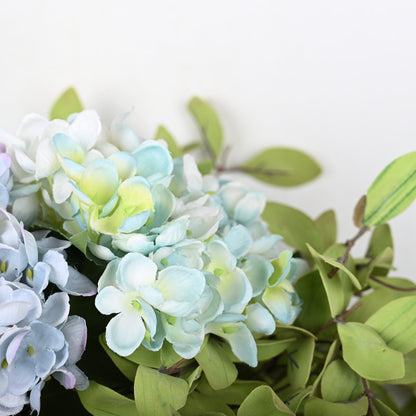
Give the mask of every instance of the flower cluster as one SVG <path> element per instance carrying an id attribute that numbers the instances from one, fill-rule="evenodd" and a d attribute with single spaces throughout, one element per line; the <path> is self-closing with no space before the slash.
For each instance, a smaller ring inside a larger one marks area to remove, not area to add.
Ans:
<path id="1" fill-rule="evenodd" d="M 103 131 L 97 114 L 90 109 L 69 117 L 68 121 L 58 120 L 49 121 L 37 115 L 30 115 L 25 118 L 16 136 L 0 135 L 12 157 L 12 168 L 15 182 L 11 194 L 12 212 L 27 224 L 42 220 L 64 233 L 91 258 L 108 263 L 98 283 L 98 294 L 94 303 L 102 314 L 114 314 L 105 330 L 108 347 L 125 357 L 142 345 L 153 351 L 159 350 L 166 339 L 183 358 L 191 358 L 198 354 L 207 334 L 214 334 L 226 340 L 237 357 L 251 366 L 257 366 L 256 336 L 273 334 L 277 322 L 291 324 L 300 312 L 300 301 L 292 285 L 302 267 L 302 261 L 294 258 L 289 250 L 279 251 L 277 247 L 279 236 L 270 234 L 260 217 L 265 205 L 264 194 L 250 190 L 241 184 L 201 175 L 191 155 L 173 159 L 164 141 L 140 140 L 121 118 L 114 121 L 108 131 Z"/>
<path id="2" fill-rule="evenodd" d="M 11 160 L 7 154 L 0 153 L 0 327 L 0 415 L 16 414 L 29 402 L 32 409 L 40 412 L 40 394 L 46 380 L 51 376 L 57 380 L 66 388 L 86 389 L 88 385 L 88 379 L 76 365 L 85 348 L 87 335 L 86 321 L 79 316 L 68 316 L 70 308 L 68 294 L 88 296 L 96 293 L 95 285 L 73 268 L 67 265 L 64 251 L 71 243 L 48 236 L 48 232 L 40 231 L 31 233 L 24 229 L 23 224 L 18 222 L 14 216 L 5 210 L 9 202 L 9 191 L 12 187 L 12 177 L 9 171 Z M 52 293 L 51 284 L 60 290 L 47 296 L 45 289 Z"/>

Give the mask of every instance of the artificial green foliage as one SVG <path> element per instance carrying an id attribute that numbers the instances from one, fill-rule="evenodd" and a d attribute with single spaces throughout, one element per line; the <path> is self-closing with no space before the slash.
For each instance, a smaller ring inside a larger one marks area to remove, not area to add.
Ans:
<path id="1" fill-rule="evenodd" d="M 314 159 L 313 159 L 305 153 L 295 149 L 280 147 L 273 147 L 261 152 L 242 165 L 241 170 L 264 182 L 274 185 L 283 186 L 296 186 L 310 181 L 314 179 L 321 173 L 321 169 Z"/>
<path id="2" fill-rule="evenodd" d="M 66 119 L 70 114 L 77 113 L 83 110 L 83 106 L 77 93 L 73 87 L 70 87 L 60 96 L 54 104 L 50 112 L 50 119 Z"/>
<path id="3" fill-rule="evenodd" d="M 163 139 L 167 144 L 169 150 L 173 158 L 179 157 L 183 156 L 184 152 L 180 147 L 170 132 L 162 125 L 160 125 L 157 130 L 154 136 L 155 139 Z"/>
<path id="4" fill-rule="evenodd" d="M 367 193 L 367 200 L 364 217 L 364 224 L 368 226 L 373 226 L 385 223 L 402 212 L 413 202 L 416 197 L 416 152 L 412 152 L 404 155 L 396 159 L 392 162 L 382 171 L 371 185 Z"/>
<path id="5" fill-rule="evenodd" d="M 254 334 L 258 365 L 250 368 L 232 353 L 232 344 L 219 337 L 217 332 L 206 333 L 202 347 L 193 358 L 183 358 L 166 339 L 158 351 L 151 351 L 142 345 L 129 355 L 121 357 L 108 347 L 104 334 L 108 318 L 98 314 L 90 300 L 80 298 L 71 303 L 71 310 L 86 319 L 89 331 L 87 349 L 79 366 L 91 379 L 88 389 L 69 396 L 54 392 L 46 381 L 43 409 L 58 409 L 65 396 L 71 403 L 60 413 L 100 416 L 289 416 L 295 415 L 316 416 L 412 416 L 416 414 L 416 285 L 412 280 L 395 275 L 393 231 L 386 222 L 404 210 L 416 196 L 415 170 L 416 152 L 395 160 L 379 175 L 361 200 L 354 216 L 355 225 L 359 228 L 357 235 L 339 241 L 335 211 L 327 210 L 314 220 L 302 211 L 277 202 L 268 202 L 262 216 L 271 231 L 283 237 L 284 244 L 278 256 L 270 258 L 270 272 L 263 282 L 268 291 L 278 286 L 283 297 L 292 295 L 299 306 L 299 313 L 287 324 L 276 318 L 276 329 L 267 335 Z M 301 151 L 279 147 L 263 150 L 242 166 L 228 168 L 226 157 L 229 151 L 217 113 L 207 102 L 195 97 L 189 103 L 189 109 L 202 130 L 202 140 L 184 146 L 163 126 L 158 127 L 155 138 L 165 140 L 172 157 L 179 157 L 193 151 L 200 156 L 198 167 L 202 173 L 220 175 L 229 171 L 240 171 L 272 185 L 291 186 L 309 181 L 320 173 L 320 165 Z M 87 275 L 96 283 L 107 262 L 99 263 L 93 254 L 95 235 L 86 230 L 71 237 L 72 247 L 68 252 L 68 261 L 79 271 Z M 83 108 L 75 92 L 71 88 L 55 104 L 50 117 L 64 117 Z M 224 318 L 247 322 L 247 310 L 237 308 L 227 312 Z M 288 286 L 280 288 L 279 277 L 286 273 L 292 275 L 293 293 Z M 365 232 L 369 237 L 367 246 L 358 253 L 355 243 Z M 260 295 L 252 299 L 259 309 L 266 308 L 265 299 Z M 163 322 L 163 313 L 158 313 L 158 325 L 172 324 Z M 193 318 L 185 321 L 184 328 L 192 328 Z M 254 250 L 247 255 L 252 259 L 258 256 Z M 235 266 L 244 270 L 244 261 Z M 293 269 L 287 266 L 295 258 Z M 230 332 L 237 328 L 223 326 Z M 146 341 L 151 338 L 147 330 Z M 193 336 L 192 329 L 186 335 Z M 207 272 L 206 279 L 213 277 Z"/>
<path id="6" fill-rule="evenodd" d="M 223 137 L 222 128 L 217 115 L 215 111 L 209 103 L 197 97 L 193 97 L 188 104 L 188 107 L 191 113 L 194 117 L 202 130 L 208 152 L 212 159 L 215 160 L 220 156 L 223 146 Z"/>

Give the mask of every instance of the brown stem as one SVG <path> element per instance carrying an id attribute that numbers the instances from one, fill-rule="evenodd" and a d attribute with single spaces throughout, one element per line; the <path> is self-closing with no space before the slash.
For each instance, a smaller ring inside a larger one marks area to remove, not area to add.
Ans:
<path id="1" fill-rule="evenodd" d="M 416 291 L 416 287 L 406 288 L 399 287 L 385 282 L 373 275 L 370 275 L 370 279 L 371 279 L 384 286 L 394 290 L 406 292 Z"/>
<path id="2" fill-rule="evenodd" d="M 346 317 L 364 304 L 364 302 L 359 302 L 348 310 L 337 316 L 332 320 L 321 327 L 318 330 L 314 331 L 315 336 L 316 335 L 335 324 L 336 323 L 340 322 L 344 322 L 345 317 Z"/>
<path id="3" fill-rule="evenodd" d="M 351 250 L 355 244 L 358 239 L 370 229 L 369 227 L 365 226 L 364 225 L 352 239 L 347 240 L 345 244 L 346 246 L 346 251 L 339 261 L 341 264 L 345 266 L 348 260 Z M 333 278 L 338 271 L 339 269 L 338 267 L 334 267 L 328 276 L 328 278 Z"/>
<path id="4" fill-rule="evenodd" d="M 361 378 L 364 389 L 366 397 L 367 395 L 368 400 L 369 410 L 369 414 L 370 416 L 374 416 L 375 412 L 373 401 L 374 397 L 374 395 L 370 388 L 369 387 L 366 379 L 365 378 Z"/>
<path id="5" fill-rule="evenodd" d="M 226 169 L 226 165 L 228 157 L 231 150 L 231 146 L 228 145 L 225 147 L 220 160 L 218 164 L 217 163 L 216 172 L 218 174 L 220 174 L 225 171 L 228 171 L 228 169 Z"/>
<path id="6" fill-rule="evenodd" d="M 178 368 L 179 367 L 184 363 L 188 361 L 188 359 L 183 358 L 177 362 L 170 367 L 166 369 L 163 371 L 162 372 L 169 375 L 173 374 L 177 372 Z"/>

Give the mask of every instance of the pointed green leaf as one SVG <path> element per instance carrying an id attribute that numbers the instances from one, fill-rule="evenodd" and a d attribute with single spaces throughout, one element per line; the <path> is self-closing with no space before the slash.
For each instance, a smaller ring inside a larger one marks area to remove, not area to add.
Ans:
<path id="1" fill-rule="evenodd" d="M 405 373 L 404 377 L 396 380 L 389 380 L 389 384 L 416 384 L 416 350 L 414 350 L 404 355 L 405 365 Z"/>
<path id="2" fill-rule="evenodd" d="M 364 224 L 368 226 L 373 226 L 383 224 L 401 213 L 413 202 L 416 197 L 416 152 L 411 152 L 396 159 L 387 166 L 377 177 L 370 187 L 367 193 L 367 203 L 364 218 Z"/>
<path id="3" fill-rule="evenodd" d="M 394 248 L 392 235 L 390 227 L 388 224 L 382 224 L 382 225 L 375 227 L 372 233 L 371 237 L 367 251 L 366 257 L 375 258 L 384 251 L 387 247 Z"/>
<path id="4" fill-rule="evenodd" d="M 182 150 L 184 154 L 185 153 L 189 153 L 193 151 L 194 150 L 199 149 L 202 145 L 203 144 L 199 141 L 195 141 L 183 146 Z"/>
<path id="5" fill-rule="evenodd" d="M 129 360 L 134 363 L 142 365 L 153 368 L 159 368 L 162 366 L 161 351 L 151 351 L 146 348 L 142 345 L 135 350 L 132 354 L 126 357 Z"/>
<path id="6" fill-rule="evenodd" d="M 294 415 L 294 414 L 269 386 L 260 386 L 251 392 L 243 402 L 237 412 L 237 416 L 281 416 Z"/>
<path id="7" fill-rule="evenodd" d="M 99 341 L 102 347 L 103 347 L 107 354 L 116 366 L 130 381 L 134 381 L 137 368 L 137 364 L 134 363 L 125 358 L 120 356 L 111 350 L 107 345 L 105 339 L 105 335 L 104 333 L 99 336 Z"/>
<path id="8" fill-rule="evenodd" d="M 323 249 L 325 250 L 336 242 L 337 232 L 337 226 L 335 212 L 332 210 L 328 210 L 321 214 L 315 221 L 315 223 L 320 231 L 321 236 L 323 243 Z"/>
<path id="9" fill-rule="evenodd" d="M 309 378 L 310 374 L 313 357 L 315 346 L 315 341 L 311 338 L 304 338 L 292 346 L 293 350 L 288 350 L 289 359 L 287 360 L 288 364 L 288 378 L 292 388 L 304 388 Z"/>
<path id="10" fill-rule="evenodd" d="M 280 186 L 296 186 L 312 180 L 321 173 L 321 169 L 317 162 L 304 152 L 292 148 L 276 147 L 266 149 L 253 157 L 242 166 L 241 170 L 264 182 Z"/>
<path id="11" fill-rule="evenodd" d="M 311 394 L 312 390 L 312 385 L 311 387 L 310 385 L 303 389 L 297 389 L 296 391 L 292 392 L 291 393 L 290 397 L 284 400 L 285 404 L 296 414 L 297 413 L 299 408 L 302 404 L 304 400 L 308 398 Z"/>
<path id="12" fill-rule="evenodd" d="M 185 380 L 162 373 L 157 370 L 143 366 L 139 366 L 136 375 L 134 386 L 134 392 L 136 407 L 139 415 L 148 416 L 171 416 L 172 409 L 177 410 L 183 407 L 186 403 L 188 392 L 188 385 Z"/>
<path id="13" fill-rule="evenodd" d="M 266 383 L 259 381 L 237 380 L 231 385 L 225 389 L 217 390 L 212 389 L 208 382 L 204 377 L 198 385 L 198 391 L 207 396 L 215 397 L 221 400 L 225 403 L 229 405 L 240 405 L 249 394 L 256 388 Z"/>
<path id="14" fill-rule="evenodd" d="M 332 416 L 336 415 L 339 416 L 363 416 L 367 415 L 368 405 L 368 401 L 367 397 L 363 397 L 356 401 L 349 403 L 334 403 L 315 397 L 313 397 L 306 401 L 304 415 L 307 416 Z"/>
<path id="15" fill-rule="evenodd" d="M 197 167 L 198 165 L 198 170 L 204 175 L 211 173 L 215 165 L 213 161 L 214 160 L 209 159 L 208 160 L 204 160 L 200 162 L 198 162 Z"/>
<path id="16" fill-rule="evenodd" d="M 57 119 L 61 119 L 66 120 L 70 114 L 81 112 L 84 109 L 77 94 L 74 88 L 70 87 L 60 96 L 54 104 L 50 112 L 50 120 Z"/>
<path id="17" fill-rule="evenodd" d="M 350 367 L 362 377 L 370 380 L 385 381 L 400 378 L 405 375 L 405 371 L 403 354 L 396 350 L 389 348 L 377 332 L 369 326 L 355 322 L 349 322 L 351 323 L 339 324 L 337 326 L 343 350 L 343 358 Z"/>
<path id="18" fill-rule="evenodd" d="M 154 137 L 156 139 L 162 139 L 166 142 L 168 146 L 168 150 L 170 151 L 172 158 L 182 157 L 184 153 L 174 138 L 168 130 L 162 125 L 161 124 L 158 128 Z"/>
<path id="19" fill-rule="evenodd" d="M 85 390 L 77 392 L 83 405 L 88 412 L 95 416 L 137 416 L 137 412 L 135 402 L 108 388 L 95 382 L 90 380 L 89 387 Z"/>
<path id="20" fill-rule="evenodd" d="M 322 280 L 318 271 L 314 271 L 301 277 L 295 284 L 295 288 L 299 296 L 303 301 L 302 309 L 295 323 L 299 326 L 313 332 L 317 330 L 331 320 L 331 315 L 328 302 Z"/>
<path id="21" fill-rule="evenodd" d="M 309 253 L 305 244 L 308 243 L 318 251 L 322 251 L 323 247 L 322 239 L 318 228 L 314 221 L 302 212 L 294 208 L 281 204 L 273 202 L 268 202 L 262 215 L 262 217 L 269 225 L 271 232 L 281 235 L 287 244 L 296 249 L 308 255 Z"/>
<path id="22" fill-rule="evenodd" d="M 219 156 L 221 152 L 223 144 L 223 137 L 222 128 L 216 113 L 211 105 L 197 97 L 194 97 L 188 104 L 188 108 L 197 121 L 203 132 L 210 155 L 213 160 L 216 160 Z"/>
<path id="23" fill-rule="evenodd" d="M 375 399 L 374 402 L 375 411 L 374 416 L 400 416 L 384 403 L 378 399 Z"/>
<path id="24" fill-rule="evenodd" d="M 214 390 L 217 390 L 225 388 L 232 384 L 236 380 L 238 373 L 236 367 L 227 354 L 225 354 L 223 349 L 218 341 L 212 337 L 209 337 L 207 342 L 202 347 L 195 359 L 202 368 L 209 383 Z"/>
<path id="25" fill-rule="evenodd" d="M 197 391 L 193 391 L 188 397 L 186 404 L 180 411 L 181 416 L 191 416 L 216 415 L 215 411 L 216 412 L 228 416 L 235 416 L 235 414 L 230 407 L 225 404 L 222 400 L 217 397 L 209 396 L 203 394 Z"/>
<path id="26" fill-rule="evenodd" d="M 332 318 L 334 318 L 341 313 L 344 309 L 347 302 L 345 297 L 346 293 L 344 292 L 343 285 L 341 281 L 341 277 L 339 273 L 335 274 L 332 278 L 329 278 L 325 263 L 330 264 L 334 262 L 335 264 L 340 265 L 340 263 L 334 261 L 320 254 L 311 247 L 309 246 L 310 252 L 314 260 L 322 281 L 327 297 Z"/>
<path id="27" fill-rule="evenodd" d="M 331 402 L 348 401 L 356 400 L 364 391 L 364 390 L 360 376 L 356 373 L 342 360 L 338 359 L 330 363 L 322 377 L 321 386 L 321 393 L 323 399 Z"/>
<path id="28" fill-rule="evenodd" d="M 291 338 L 280 340 L 267 340 L 269 339 L 261 340 L 256 340 L 258 356 L 258 361 L 263 361 L 268 360 L 275 357 L 280 354 L 288 348 L 297 338 Z"/>
<path id="29" fill-rule="evenodd" d="M 387 304 L 376 312 L 366 321 L 366 325 L 374 328 L 390 348 L 406 353 L 416 349 L 416 296 L 407 296 L 392 301 Z"/>
<path id="30" fill-rule="evenodd" d="M 87 245 L 89 240 L 88 230 L 86 230 L 76 234 L 69 238 L 70 242 L 76 247 L 83 253 L 86 254 L 87 249 Z"/>

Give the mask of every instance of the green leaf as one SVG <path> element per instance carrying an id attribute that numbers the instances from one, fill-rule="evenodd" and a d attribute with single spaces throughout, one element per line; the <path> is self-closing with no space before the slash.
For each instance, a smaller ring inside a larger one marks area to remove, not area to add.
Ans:
<path id="1" fill-rule="evenodd" d="M 356 321 L 364 323 L 367 319 L 382 307 L 391 301 L 403 297 L 408 296 L 409 292 L 398 291 L 387 288 L 371 280 L 371 286 L 376 288 L 375 290 L 361 297 L 356 303 L 361 303 L 362 305 L 351 313 L 345 318 L 348 321 Z M 379 279 L 399 286 L 410 285 L 414 286 L 411 282 L 407 283 L 401 283 L 402 279 L 391 279 L 381 278 Z"/>
<path id="2" fill-rule="evenodd" d="M 198 162 L 197 167 L 198 165 L 198 170 L 204 175 L 211 173 L 215 165 L 213 161 L 210 159 L 206 160 L 204 160 L 200 162 Z"/>
<path id="3" fill-rule="evenodd" d="M 364 391 L 361 379 L 343 360 L 339 359 L 330 363 L 322 377 L 321 386 L 321 393 L 323 399 L 331 402 L 350 401 L 356 400 Z"/>
<path id="4" fill-rule="evenodd" d="M 375 399 L 374 402 L 375 412 L 374 416 L 400 416 L 395 412 L 383 402 L 377 399 Z"/>
<path id="5" fill-rule="evenodd" d="M 201 145 L 202 145 L 200 141 L 195 141 L 183 146 L 182 150 L 184 154 L 185 153 L 189 153 L 201 147 Z"/>
<path id="6" fill-rule="evenodd" d="M 367 203 L 364 218 L 364 224 L 368 226 L 373 226 L 383 224 L 401 213 L 413 202 L 416 197 L 416 152 L 411 152 L 396 159 L 385 168 L 377 177 L 370 187 L 367 193 Z"/>
<path id="7" fill-rule="evenodd" d="M 322 280 L 318 271 L 314 271 L 301 277 L 295 284 L 295 288 L 299 296 L 303 301 L 302 309 L 295 324 L 313 332 L 317 330 L 331 320 L 331 315 L 328 302 Z"/>
<path id="8" fill-rule="evenodd" d="M 289 358 L 288 359 L 288 377 L 291 387 L 296 388 L 304 388 L 309 378 L 311 369 L 315 346 L 315 341 L 311 338 L 305 338 L 298 341 L 293 347 L 295 351 L 288 351 Z"/>
<path id="9" fill-rule="evenodd" d="M 323 243 L 323 249 L 325 250 L 331 246 L 331 245 L 335 244 L 337 235 L 337 226 L 335 212 L 332 210 L 328 210 L 321 214 L 315 221 L 316 226 L 317 226 L 320 232 Z"/>
<path id="10" fill-rule="evenodd" d="M 243 402 L 237 412 L 237 416 L 276 416 L 295 415 L 274 392 L 269 386 L 260 386 L 251 392 Z"/>
<path id="11" fill-rule="evenodd" d="M 174 349 L 172 344 L 168 342 L 164 342 L 164 343 L 160 351 L 160 354 L 162 365 L 166 367 L 169 367 L 173 365 L 182 359 L 184 357 L 182 357 L 176 353 Z"/>
<path id="12" fill-rule="evenodd" d="M 320 373 L 318 375 L 313 383 L 311 392 L 311 396 L 313 396 L 314 395 L 323 376 L 324 375 L 327 368 L 337 355 L 340 347 L 340 343 L 338 339 L 334 340 L 336 341 L 333 341 L 328 350 L 327 357 L 326 355 L 325 361 Z"/>
<path id="13" fill-rule="evenodd" d="M 320 231 L 314 221 L 302 212 L 294 208 L 281 204 L 273 202 L 268 202 L 262 215 L 263 220 L 267 222 L 272 233 L 278 234 L 282 236 L 287 244 L 309 256 L 306 244 L 307 242 L 318 251 L 322 251 L 323 245 Z"/>
<path id="14" fill-rule="evenodd" d="M 280 186 L 296 186 L 311 181 L 321 173 L 321 169 L 317 162 L 304 152 L 295 149 L 282 147 L 275 147 L 266 149 L 253 157 L 242 166 L 241 170 L 264 182 Z"/>
<path id="15" fill-rule="evenodd" d="M 285 400 L 285 404 L 296 414 L 303 401 L 311 395 L 312 390 L 312 386 L 307 386 L 307 387 L 303 389 L 299 389 L 293 393 L 292 393 L 290 397 Z"/>
<path id="16" fill-rule="evenodd" d="M 126 358 L 134 363 L 142 365 L 153 368 L 160 368 L 162 365 L 161 355 L 160 351 L 151 351 L 146 348 L 142 345 L 135 350 L 132 354 L 126 357 Z"/>
<path id="17" fill-rule="evenodd" d="M 105 338 L 105 334 L 101 334 L 99 337 L 99 341 L 102 347 L 103 347 L 107 354 L 116 366 L 130 381 L 134 381 L 137 368 L 137 364 L 134 363 L 125 358 L 120 356 L 114 352 L 107 346 Z"/>
<path id="18" fill-rule="evenodd" d="M 393 240 L 391 230 L 389 224 L 383 224 L 374 228 L 371 237 L 367 251 L 366 257 L 371 257 L 369 258 L 375 259 L 379 255 L 388 247 L 392 249 L 394 248 Z"/>
<path id="19" fill-rule="evenodd" d="M 389 384 L 401 384 L 405 385 L 410 384 L 416 384 L 416 350 L 414 350 L 404 355 L 405 365 L 405 373 L 404 377 L 396 380 L 389 380 Z"/>
<path id="20" fill-rule="evenodd" d="M 61 119 L 66 120 L 70 114 L 81 112 L 84 109 L 77 94 L 74 88 L 70 87 L 60 96 L 54 104 L 50 112 L 50 120 L 57 119 Z"/>
<path id="21" fill-rule="evenodd" d="M 343 350 L 343 358 L 350 367 L 362 377 L 370 380 L 383 381 L 400 378 L 405 375 L 404 359 L 402 353 L 388 347 L 385 342 L 374 329 L 366 325 L 355 322 L 349 322 L 351 323 L 339 324 L 337 326 Z"/>
<path id="22" fill-rule="evenodd" d="M 214 109 L 206 102 L 197 97 L 193 97 L 188 104 L 188 107 L 190 111 L 203 131 L 204 137 L 211 157 L 214 161 L 218 158 L 221 152 L 223 144 L 223 134 L 221 125 Z"/>
<path id="23" fill-rule="evenodd" d="M 89 386 L 85 391 L 78 391 L 79 397 L 83 405 L 88 412 L 95 416 L 137 416 L 137 412 L 135 402 L 112 390 L 91 380 Z"/>
<path id="24" fill-rule="evenodd" d="M 271 340 L 267 339 L 263 340 L 256 340 L 257 348 L 258 361 L 265 361 L 275 357 L 285 351 L 297 338 L 292 337 L 294 338 L 290 338 L 282 340 Z"/>
<path id="25" fill-rule="evenodd" d="M 368 406 L 368 401 L 367 397 L 363 397 L 357 401 L 349 403 L 334 403 L 315 397 L 313 397 L 306 401 L 304 411 L 305 416 L 335 416 L 333 415 L 342 416 L 364 416 L 367 414 Z"/>
<path id="26" fill-rule="evenodd" d="M 406 353 L 416 349 L 416 296 L 407 296 L 392 301 L 387 304 L 376 312 L 366 321 L 366 325 L 374 328 L 390 348 Z"/>
<path id="27" fill-rule="evenodd" d="M 200 378 L 202 374 L 202 368 L 199 366 L 197 366 L 190 374 L 186 379 L 187 382 L 189 387 L 188 390 L 190 392 L 194 391 L 196 387 L 199 383 Z"/>
<path id="28" fill-rule="evenodd" d="M 76 247 L 83 253 L 86 254 L 87 248 L 87 244 L 89 240 L 88 230 L 86 230 L 76 234 L 69 238 L 70 242 Z"/>
<path id="29" fill-rule="evenodd" d="M 349 300 L 349 298 L 344 290 L 344 285 L 341 279 L 345 276 L 341 276 L 340 273 L 335 274 L 332 278 L 329 277 L 325 265 L 325 263 L 329 264 L 334 267 L 337 267 L 345 273 L 355 284 L 359 286 L 359 282 L 351 272 L 344 266 L 338 262 L 320 254 L 310 246 L 308 246 L 311 254 L 314 260 L 320 275 L 327 297 L 332 318 L 334 318 L 342 312 Z"/>
<path id="30" fill-rule="evenodd" d="M 224 350 L 219 342 L 212 337 L 209 337 L 202 347 L 195 359 L 202 368 L 209 383 L 214 390 L 217 390 L 225 388 L 232 384 L 236 380 L 238 373 L 236 367 L 228 355 L 224 353 Z"/>
<path id="31" fill-rule="evenodd" d="M 186 403 L 188 392 L 188 385 L 186 381 L 179 378 L 164 374 L 154 369 L 143 366 L 139 366 L 136 375 L 134 386 L 134 394 L 137 411 L 140 416 L 171 416 L 172 409 L 177 410 L 183 407 Z"/>
<path id="32" fill-rule="evenodd" d="M 375 274 L 379 274 L 386 275 L 391 267 L 394 255 L 392 248 L 386 247 L 382 252 L 377 255 L 377 257 L 370 261 L 370 263 L 364 267 L 362 267 L 360 271 L 357 275 L 360 281 L 363 286 L 367 285 L 370 275 Z"/>
<path id="33" fill-rule="evenodd" d="M 235 416 L 234 412 L 223 401 L 216 397 L 204 395 L 197 391 L 195 391 L 189 395 L 186 404 L 180 411 L 181 416 L 197 416 L 216 414 L 211 412 L 221 413 L 227 416 Z"/>
<path id="34" fill-rule="evenodd" d="M 168 146 L 168 150 L 170 151 L 172 158 L 182 157 L 184 153 L 174 138 L 168 130 L 162 125 L 161 124 L 158 128 L 154 137 L 156 139 L 162 139 L 166 142 Z"/>
<path id="35" fill-rule="evenodd" d="M 240 405 L 249 394 L 256 388 L 266 383 L 259 381 L 237 380 L 231 385 L 225 389 L 217 390 L 212 389 L 206 379 L 207 378 L 203 378 L 198 386 L 198 391 L 207 396 L 212 396 L 217 398 L 225 403 L 229 405 Z"/>

